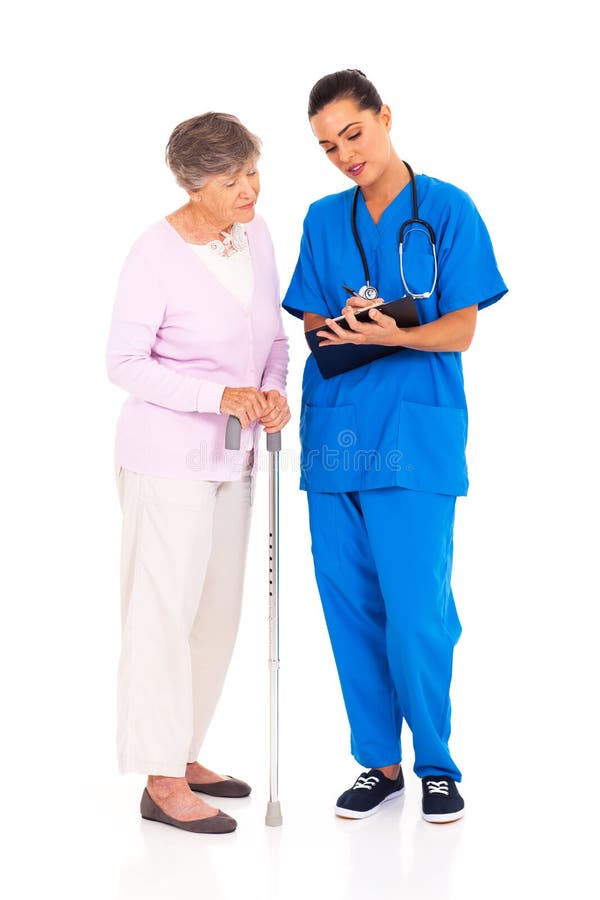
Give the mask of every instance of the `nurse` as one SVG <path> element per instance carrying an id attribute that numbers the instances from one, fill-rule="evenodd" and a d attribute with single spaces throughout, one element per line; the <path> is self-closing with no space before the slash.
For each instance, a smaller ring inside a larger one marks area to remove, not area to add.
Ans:
<path id="1" fill-rule="evenodd" d="M 354 183 L 351 189 L 313 202 L 306 216 L 298 261 L 282 306 L 304 322 L 305 331 L 317 328 L 322 346 L 377 344 L 398 351 L 333 377 L 323 378 L 312 353 L 305 364 L 300 434 L 302 447 L 300 488 L 307 492 L 315 572 L 350 726 L 352 755 L 364 770 L 336 802 L 336 814 L 350 818 L 366 818 L 404 791 L 400 733 L 404 721 L 412 733 L 416 774 L 422 781 L 422 815 L 428 822 L 448 822 L 463 817 L 464 803 L 457 786 L 462 775 L 450 752 L 450 688 L 454 647 L 462 631 L 450 588 L 455 500 L 468 492 L 466 457 L 467 411 L 460 355 L 472 342 L 478 311 L 496 302 L 508 291 L 498 270 L 487 229 L 470 197 L 457 187 L 424 174 L 415 176 L 391 144 L 392 113 L 370 81 L 358 70 L 344 70 L 321 77 L 310 93 L 308 114 L 312 131 L 329 160 Z M 420 325 L 402 329 L 375 304 L 410 294 L 416 298 Z M 356 321 L 357 309 L 372 305 L 369 323 Z M 399 267 L 400 225 L 416 217 L 422 222 L 406 225 Z M 349 326 L 346 331 L 331 320 L 343 312 Z M 362 296 L 346 296 L 344 284 Z"/>

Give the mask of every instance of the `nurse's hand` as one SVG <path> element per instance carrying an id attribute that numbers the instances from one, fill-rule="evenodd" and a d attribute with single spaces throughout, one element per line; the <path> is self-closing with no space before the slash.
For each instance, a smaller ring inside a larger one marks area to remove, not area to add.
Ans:
<path id="1" fill-rule="evenodd" d="M 369 300 L 362 297 L 363 296 L 352 295 L 347 300 L 346 306 L 341 310 L 341 314 L 345 316 L 348 311 L 363 309 L 367 307 L 379 305 L 385 302 L 380 298 L 373 300 Z"/>
<path id="2" fill-rule="evenodd" d="M 317 336 L 324 339 L 319 342 L 319 346 L 334 346 L 342 344 L 366 344 L 388 346 L 400 346 L 402 334 L 393 318 L 382 313 L 375 308 L 370 311 L 369 315 L 371 322 L 363 323 L 357 320 L 352 307 L 347 305 L 344 309 L 344 317 L 348 323 L 350 330 L 342 328 L 331 319 L 326 319 L 325 323 L 331 331 L 318 331 Z M 382 301 L 372 304 L 367 301 L 365 305 L 376 305 Z M 359 298 L 352 298 L 353 302 Z"/>
<path id="3" fill-rule="evenodd" d="M 286 397 L 276 390 L 270 390 L 265 393 L 265 397 L 270 408 L 268 412 L 260 418 L 260 422 L 263 426 L 263 430 L 268 434 L 279 432 L 291 420 L 291 415 Z"/>

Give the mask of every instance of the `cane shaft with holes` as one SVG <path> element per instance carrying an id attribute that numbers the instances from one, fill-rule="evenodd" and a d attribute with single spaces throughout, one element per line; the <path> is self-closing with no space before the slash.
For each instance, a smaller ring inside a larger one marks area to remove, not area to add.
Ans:
<path id="1" fill-rule="evenodd" d="M 273 826 L 282 824 L 281 810 L 278 795 L 279 725 L 279 538 L 279 453 L 281 446 L 281 434 L 267 435 L 267 448 L 269 455 L 269 660 L 270 682 L 270 799 L 267 807 L 266 824 Z"/>
<path id="2" fill-rule="evenodd" d="M 268 826 L 278 826 L 282 824 L 281 806 L 278 796 L 279 728 L 279 546 L 279 452 L 281 448 L 281 433 L 267 434 L 267 448 L 269 459 L 269 600 L 268 604 L 269 626 L 269 648 L 270 710 L 269 737 L 270 749 L 270 775 L 269 798 L 265 820 Z M 235 417 L 230 416 L 227 425 L 225 445 L 227 449 L 240 449 L 241 422 Z"/>

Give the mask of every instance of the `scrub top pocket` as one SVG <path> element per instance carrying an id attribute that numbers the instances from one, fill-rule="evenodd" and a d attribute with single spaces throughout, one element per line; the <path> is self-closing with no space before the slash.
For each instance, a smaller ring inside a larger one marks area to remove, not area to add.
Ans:
<path id="1" fill-rule="evenodd" d="M 360 489 L 361 479 L 361 472 L 356 470 L 356 451 L 360 446 L 356 409 L 352 404 L 332 407 L 322 407 L 307 405 L 302 410 L 300 422 L 300 435 L 302 448 L 301 459 L 301 489 L 320 492 L 352 491 Z"/>
<path id="2" fill-rule="evenodd" d="M 400 417 L 398 437 L 398 447 L 402 456 L 401 485 L 409 489 L 460 496 L 467 494 L 468 482 L 466 458 L 467 423 L 467 409 L 431 406 L 402 400 L 400 407 Z"/>

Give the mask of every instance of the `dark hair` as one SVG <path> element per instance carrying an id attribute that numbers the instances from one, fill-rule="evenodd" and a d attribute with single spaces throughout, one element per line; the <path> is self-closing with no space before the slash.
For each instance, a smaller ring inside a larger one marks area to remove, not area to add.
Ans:
<path id="1" fill-rule="evenodd" d="M 377 113 L 381 110 L 382 100 L 377 90 L 361 70 L 355 69 L 345 69 L 324 76 L 315 83 L 309 95 L 308 114 L 309 120 L 330 103 L 343 98 L 352 98 L 360 109 L 370 109 Z"/>

